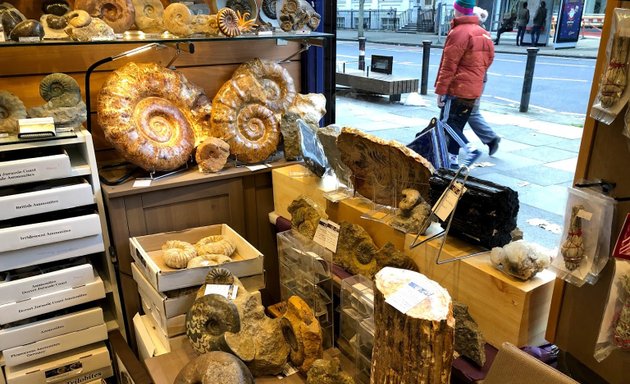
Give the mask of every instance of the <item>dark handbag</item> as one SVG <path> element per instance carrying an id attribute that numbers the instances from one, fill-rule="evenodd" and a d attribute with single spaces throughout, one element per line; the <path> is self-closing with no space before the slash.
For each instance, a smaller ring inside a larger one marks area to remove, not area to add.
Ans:
<path id="1" fill-rule="evenodd" d="M 418 133 L 413 141 L 406 146 L 411 149 L 426 159 L 437 169 L 449 166 L 445 134 L 442 124 L 438 119 L 434 117 L 431 120 L 428 126 Z"/>

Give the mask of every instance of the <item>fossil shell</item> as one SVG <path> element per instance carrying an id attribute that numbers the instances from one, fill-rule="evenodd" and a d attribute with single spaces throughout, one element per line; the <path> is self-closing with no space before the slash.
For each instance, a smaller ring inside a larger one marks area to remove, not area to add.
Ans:
<path id="1" fill-rule="evenodd" d="M 205 280 L 205 284 L 212 284 L 229 285 L 234 284 L 235 279 L 231 271 L 227 269 L 218 267 L 220 268 L 214 268 L 207 273 Z"/>
<path id="2" fill-rule="evenodd" d="M 287 301 L 287 310 L 283 316 L 281 322 L 283 333 L 291 349 L 290 356 L 291 363 L 299 369 L 303 373 L 307 373 L 314 361 L 323 357 L 322 336 L 322 332 L 319 322 L 315 317 L 312 309 L 303 299 L 298 296 L 290 296 Z"/>
<path id="3" fill-rule="evenodd" d="M 139 64 L 129 63 L 110 74 L 100 92 L 97 107 L 99 124 L 103 129 L 106 138 L 127 160 L 148 170 L 164 171 L 176 169 L 185 163 L 189 159 L 194 147 L 195 137 L 209 137 L 208 126 L 210 104 L 203 90 L 189 82 L 181 73 L 162 67 L 154 63 Z"/>
<path id="4" fill-rule="evenodd" d="M 46 14 L 41 16 L 40 21 L 46 30 L 48 28 L 54 30 L 61 30 L 62 33 L 64 29 L 68 24 L 68 19 L 63 16 L 59 16 L 52 14 Z"/>
<path id="5" fill-rule="evenodd" d="M 279 17 L 281 29 L 285 31 L 300 30 L 306 27 L 312 30 L 316 29 L 321 21 L 321 17 L 306 0 L 285 0 L 280 8 L 280 13 Z"/>
<path id="6" fill-rule="evenodd" d="M 172 34 L 183 37 L 192 35 L 193 31 L 191 26 L 192 22 L 192 13 L 186 5 L 179 3 L 172 3 L 164 10 L 163 19 L 165 28 Z"/>
<path id="7" fill-rule="evenodd" d="M 87 26 L 91 23 L 91 17 L 86 11 L 82 10 L 76 10 L 69 13 L 64 16 L 67 20 L 68 25 L 75 28 L 79 28 Z"/>
<path id="8" fill-rule="evenodd" d="M 132 0 L 133 6 L 135 10 L 135 23 L 138 29 L 147 33 L 160 33 L 165 30 L 163 22 L 164 7 L 160 0 Z"/>
<path id="9" fill-rule="evenodd" d="M 6 36 L 9 36 L 11 32 L 17 25 L 26 20 L 26 18 L 20 11 L 15 8 L 11 8 L 4 10 L 1 14 L 1 18 L 0 18 L 4 32 L 5 32 Z"/>
<path id="10" fill-rule="evenodd" d="M 226 7 L 233 9 L 233 10 L 242 13 L 240 14 L 248 13 L 251 15 L 255 15 L 256 9 L 256 4 L 252 4 L 252 2 L 248 0 L 227 0 Z"/>
<path id="11" fill-rule="evenodd" d="M 218 138 L 209 137 L 200 144 L 196 149 L 195 158 L 200 172 L 219 172 L 225 165 L 230 154 L 230 147 L 226 142 Z"/>
<path id="12" fill-rule="evenodd" d="M 222 296 L 214 294 L 210 294 L 196 299 L 186 316 L 186 334 L 194 349 L 199 353 L 203 353 L 211 351 L 228 351 L 225 341 L 224 333 L 229 332 L 234 333 L 239 332 L 241 327 L 239 313 L 235 304 Z"/>
<path id="13" fill-rule="evenodd" d="M 233 254 L 236 249 L 236 247 L 232 240 L 222 235 L 214 235 L 205 237 L 199 240 L 195 245 L 198 255 L 211 254 L 221 254 L 229 257 Z"/>
<path id="14" fill-rule="evenodd" d="M 64 0 L 43 0 L 41 8 L 44 14 L 50 14 L 58 16 L 62 16 L 72 10 L 68 2 Z"/>
<path id="15" fill-rule="evenodd" d="M 28 19 L 17 24 L 11 31 L 8 38 L 15 41 L 19 41 L 20 38 L 28 38 L 35 37 L 40 39 L 38 40 L 42 40 L 45 34 L 44 29 L 40 22 L 36 20 Z"/>
<path id="16" fill-rule="evenodd" d="M 227 263 L 233 261 L 231 258 L 222 254 L 205 254 L 195 257 L 188 262 L 187 268 L 208 267 L 215 266 Z"/>
<path id="17" fill-rule="evenodd" d="M 231 152 L 238 160 L 248 163 L 256 163 L 266 159 L 275 152 L 280 138 L 279 123 L 273 111 L 265 105 L 266 96 L 263 91 L 262 86 L 252 75 L 244 74 L 232 78 L 221 87 L 213 100 L 213 111 L 211 117 L 211 128 L 212 136 L 220 137 L 230 145 Z"/>
<path id="18" fill-rule="evenodd" d="M 219 351 L 212 351 L 204 354 L 195 358 L 184 366 L 175 379 L 174 384 L 217 384 L 221 383 L 240 384 L 254 384 L 254 379 L 251 373 L 245 364 L 238 358 L 230 353 Z"/>
<path id="19" fill-rule="evenodd" d="M 162 245 L 162 257 L 165 264 L 172 268 L 179 269 L 186 268 L 189 261 L 197 256 L 195 248 L 192 244 L 183 241 L 171 240 Z"/>
<path id="20" fill-rule="evenodd" d="M 217 14 L 217 20 L 219 29 L 221 33 L 228 37 L 234 37 L 240 35 L 241 33 L 238 22 L 238 16 L 236 12 L 230 8 L 221 8 Z"/>
<path id="21" fill-rule="evenodd" d="M 40 84 L 40 94 L 43 99 L 55 107 L 67 107 L 74 106 L 81 102 L 81 91 L 79 85 L 75 79 L 68 75 L 61 73 L 54 73 L 45 77 Z"/>
<path id="22" fill-rule="evenodd" d="M 0 132 L 3 132 L 11 134 L 17 134 L 18 130 L 18 119 L 23 119 L 27 117 L 26 109 L 22 101 L 16 96 L 8 91 L 0 90 Z"/>
<path id="23" fill-rule="evenodd" d="M 250 73 L 258 80 L 267 96 L 266 101 L 266 106 L 276 113 L 284 113 L 292 104 L 296 96 L 296 91 L 293 79 L 287 70 L 279 64 L 268 60 L 254 59 L 239 66 L 233 76 L 237 76 L 244 73 Z"/>
<path id="24" fill-rule="evenodd" d="M 267 17 L 274 20 L 277 19 L 277 14 L 276 10 L 277 0 L 263 0 L 262 5 L 262 10 Z"/>
<path id="25" fill-rule="evenodd" d="M 135 12 L 131 0 L 75 0 L 75 9 L 80 9 L 85 10 L 93 17 L 98 17 L 105 21 L 108 25 L 112 27 L 115 33 L 122 33 L 128 30 L 133 26 L 135 19 Z"/>

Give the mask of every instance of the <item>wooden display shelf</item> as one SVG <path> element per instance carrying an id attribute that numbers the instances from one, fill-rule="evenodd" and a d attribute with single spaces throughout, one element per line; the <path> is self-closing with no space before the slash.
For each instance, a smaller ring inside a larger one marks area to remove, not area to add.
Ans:
<path id="1" fill-rule="evenodd" d="M 498 348 L 505 340 L 518 346 L 546 344 L 545 331 L 553 290 L 555 275 L 550 271 L 546 270 L 539 273 L 531 280 L 523 282 L 506 275 L 491 264 L 489 252 L 473 257 L 439 265 L 435 263 L 441 240 L 434 240 L 409 250 L 409 247 L 415 239 L 415 235 L 407 235 L 405 241 L 405 251 L 416 263 L 423 274 L 440 284 L 448 290 L 453 299 L 467 304 L 471 315 L 475 320 L 488 343 Z M 456 238 L 449 237 L 439 260 L 454 258 L 482 250 Z"/>

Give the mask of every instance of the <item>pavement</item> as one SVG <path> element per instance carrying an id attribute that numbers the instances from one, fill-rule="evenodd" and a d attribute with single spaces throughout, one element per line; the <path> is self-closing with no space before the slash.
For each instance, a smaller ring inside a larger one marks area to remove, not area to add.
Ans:
<path id="1" fill-rule="evenodd" d="M 379 43 L 412 46 L 422 46 L 422 41 L 432 41 L 432 47 L 443 47 L 445 39 L 445 35 L 438 38 L 437 34 L 425 33 L 400 33 L 389 31 L 365 31 L 366 41 L 372 43 Z M 588 35 L 579 39 L 575 48 L 569 48 L 555 49 L 551 38 L 546 46 L 539 46 L 538 55 L 545 56 L 554 56 L 580 58 L 597 58 L 601 38 Z M 506 32 L 501 35 L 500 45 L 495 45 L 495 52 L 502 53 L 527 54 L 527 46 L 516 46 L 516 32 Z M 336 35 L 338 40 L 356 41 L 358 45 L 358 35 L 357 30 L 343 29 L 338 29 Z M 496 36 L 493 32 L 492 37 Z"/>
<path id="2" fill-rule="evenodd" d="M 581 139 L 585 116 L 573 114 L 553 114 L 532 110 L 526 113 L 520 113 L 518 105 L 501 105 L 481 100 L 481 113 L 502 139 L 497 153 L 491 157 L 487 153 L 488 147 L 482 144 L 468 127 L 464 131 L 467 138 L 485 152 L 475 165 L 470 174 L 511 188 L 518 192 L 520 204 L 518 226 L 524 233 L 524 238 L 550 248 L 559 246 L 567 195 L 567 188 L 572 185 Z M 361 94 L 346 88 L 337 88 L 336 123 L 342 126 L 352 126 L 386 139 L 391 139 L 406 144 L 412 141 L 416 133 L 428 125 L 431 118 L 440 115 L 431 90 L 427 96 L 416 93 L 404 94 L 400 102 L 390 103 L 387 97 Z M 381 32 L 366 32 L 368 42 L 393 44 L 422 45 L 422 40 L 433 38 L 438 46 L 437 36 Z M 587 38 L 578 41 L 578 48 L 557 50 L 550 47 L 541 47 L 540 53 L 576 57 L 596 57 L 600 39 Z M 497 52 L 526 53 L 525 47 L 517 47 L 506 33 L 497 47 Z M 337 36 L 339 40 L 351 39 L 352 32 L 356 41 L 356 31 L 339 30 Z"/>

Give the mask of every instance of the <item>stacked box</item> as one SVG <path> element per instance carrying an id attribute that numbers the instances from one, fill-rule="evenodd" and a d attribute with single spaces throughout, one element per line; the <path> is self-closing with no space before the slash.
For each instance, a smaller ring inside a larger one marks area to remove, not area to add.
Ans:
<path id="1" fill-rule="evenodd" d="M 200 227 L 179 231 L 130 238 L 131 254 L 135 261 L 131 265 L 132 275 L 137 285 L 144 315 L 138 315 L 138 319 L 133 319 L 137 335 L 138 349 L 149 358 L 180 348 L 185 337 L 185 319 L 188 311 L 194 302 L 198 290 L 204 282 L 206 276 L 212 267 L 173 269 L 165 265 L 162 259 L 161 245 L 170 240 L 184 241 L 193 244 L 207 236 L 222 235 L 231 239 L 236 245 L 236 250 L 232 256 L 234 261 L 218 266 L 230 270 L 241 282 L 248 291 L 253 292 L 265 287 L 263 264 L 263 255 L 237 233 L 225 224 Z"/>
<path id="2" fill-rule="evenodd" d="M 361 274 L 347 278 L 341 281 L 340 324 L 340 333 L 338 343 L 339 347 L 349 358 L 355 362 L 355 383 L 370 383 L 370 377 L 371 358 L 374 333 L 374 322 L 373 318 L 374 306 L 373 284 L 371 280 Z"/>
<path id="3" fill-rule="evenodd" d="M 315 317 L 319 320 L 323 335 L 324 348 L 329 348 L 333 346 L 334 338 L 332 289 L 333 284 L 331 272 L 332 258 L 332 253 L 328 250 L 295 231 L 288 231 L 277 234 L 280 272 L 281 299 L 285 300 L 294 295 L 301 297 L 313 310 Z"/>

